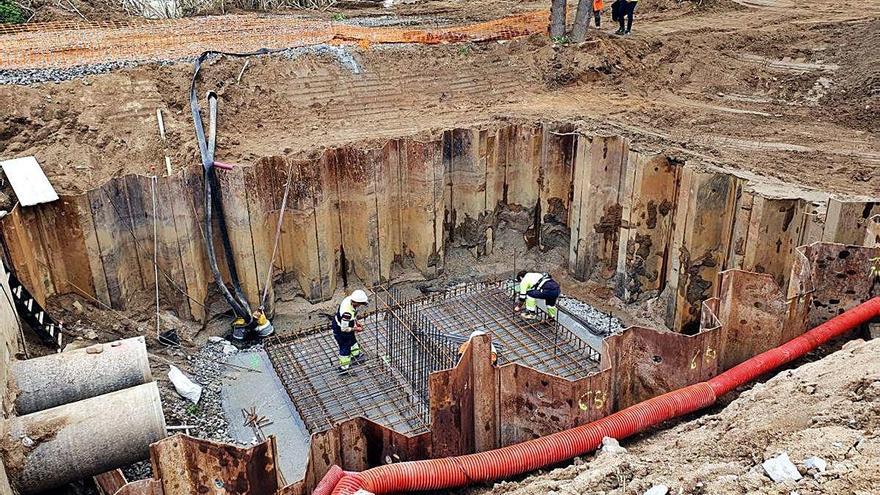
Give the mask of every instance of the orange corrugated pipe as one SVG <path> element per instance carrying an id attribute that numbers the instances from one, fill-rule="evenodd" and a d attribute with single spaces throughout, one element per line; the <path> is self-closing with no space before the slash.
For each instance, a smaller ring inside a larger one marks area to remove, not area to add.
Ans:
<path id="1" fill-rule="evenodd" d="M 315 490 L 314 495 L 352 495 L 360 489 L 376 494 L 445 489 L 506 478 L 567 460 L 594 450 L 600 446 L 603 437 L 624 438 L 643 431 L 660 423 L 711 405 L 722 395 L 804 355 L 808 352 L 874 318 L 880 317 L 880 297 L 874 297 L 780 346 L 755 356 L 707 381 L 688 386 L 647 400 L 591 423 L 507 447 L 479 453 L 445 458 L 406 462 L 382 466 L 355 473 L 344 472 L 335 465 Z"/>

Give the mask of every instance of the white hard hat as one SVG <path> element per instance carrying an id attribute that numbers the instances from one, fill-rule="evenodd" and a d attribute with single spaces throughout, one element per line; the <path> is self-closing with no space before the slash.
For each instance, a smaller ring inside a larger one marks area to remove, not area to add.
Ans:
<path id="1" fill-rule="evenodd" d="M 358 289 L 353 292 L 351 296 L 353 302 L 368 304 L 368 297 L 365 291 Z"/>
<path id="2" fill-rule="evenodd" d="M 486 332 L 481 330 L 475 330 L 470 334 L 470 338 L 478 336 L 486 335 Z"/>

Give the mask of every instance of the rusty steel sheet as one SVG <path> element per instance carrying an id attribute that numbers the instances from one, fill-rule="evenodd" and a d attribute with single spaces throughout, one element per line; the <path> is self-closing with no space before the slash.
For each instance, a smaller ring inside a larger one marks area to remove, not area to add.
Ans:
<path id="1" fill-rule="evenodd" d="M 310 493 L 332 466 L 337 465 L 347 471 L 360 471 L 389 463 L 432 458 L 431 432 L 410 436 L 404 435 L 367 419 L 358 417 L 342 422 L 323 432 L 313 434 L 304 479 L 278 490 L 279 495 L 296 495 Z"/>
<path id="2" fill-rule="evenodd" d="M 132 482 L 125 485 L 116 492 L 115 495 L 164 495 L 161 481 L 153 479 L 145 479 Z"/>
<path id="3" fill-rule="evenodd" d="M 869 299 L 880 293 L 880 284 L 869 276 L 871 259 L 880 256 L 880 248 L 873 248 L 833 243 L 815 243 L 796 249 L 802 256 L 795 260 L 792 281 L 790 292 L 795 291 L 808 328 L 816 326 Z"/>
<path id="4" fill-rule="evenodd" d="M 541 156 L 541 186 L 540 195 L 541 203 L 540 220 L 545 223 L 568 225 L 572 188 L 572 183 L 577 142 L 574 123 L 548 123 L 543 125 L 543 134 Z"/>
<path id="5" fill-rule="evenodd" d="M 127 482 L 124 475 L 120 469 L 116 469 L 92 477 L 101 495 L 114 495 L 125 486 Z"/>
<path id="6" fill-rule="evenodd" d="M 277 456 L 274 436 L 252 447 L 245 448 L 178 434 L 150 445 L 151 460 L 154 478 L 161 481 L 163 495 L 185 495 L 200 494 L 233 495 L 274 494 L 280 486 L 276 460 Z"/>
<path id="7" fill-rule="evenodd" d="M 622 409 L 647 399 L 706 379 L 718 373 L 718 330 L 702 332 L 692 336 L 634 326 L 621 333 L 605 339 L 603 353 L 608 355 L 615 378 L 615 410 Z"/>
<path id="8" fill-rule="evenodd" d="M 474 447 L 473 428 L 473 417 L 474 407 L 472 362 L 474 358 L 471 346 L 468 347 L 457 364 L 453 369 L 431 373 L 429 380 L 429 397 L 432 437 L 432 451 L 436 457 L 447 457 L 472 452 Z"/>
<path id="9" fill-rule="evenodd" d="M 828 201 L 825 223 L 822 239 L 825 242 L 855 245 L 863 245 L 865 234 L 871 215 L 880 214 L 880 201 L 845 201 L 832 197 Z"/>
<path id="10" fill-rule="evenodd" d="M 719 350 L 719 364 L 721 369 L 728 369 L 755 355 L 782 344 L 786 339 L 784 328 L 786 313 L 786 300 L 783 293 L 771 275 L 735 270 L 728 270 L 719 274 L 719 302 L 716 314 L 721 325 L 721 340 L 723 344 Z"/>

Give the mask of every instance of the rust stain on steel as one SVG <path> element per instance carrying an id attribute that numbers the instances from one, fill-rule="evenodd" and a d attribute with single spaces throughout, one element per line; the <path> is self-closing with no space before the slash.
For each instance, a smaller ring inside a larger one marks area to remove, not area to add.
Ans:
<path id="1" fill-rule="evenodd" d="M 261 444 L 247 448 L 200 439 L 178 434 L 155 443 L 150 446 L 152 464 L 154 476 L 161 480 L 164 495 L 217 494 L 274 494 L 280 486 L 276 469 L 276 453 L 275 438 L 271 437 Z"/>
<path id="2" fill-rule="evenodd" d="M 115 495 L 164 495 L 161 481 L 153 479 L 147 479 L 145 480 L 140 480 L 126 484 L 119 491 L 115 492 Z"/>

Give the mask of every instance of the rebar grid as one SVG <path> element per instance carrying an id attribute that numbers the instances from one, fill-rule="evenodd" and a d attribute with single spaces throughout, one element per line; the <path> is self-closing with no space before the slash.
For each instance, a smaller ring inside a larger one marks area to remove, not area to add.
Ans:
<path id="1" fill-rule="evenodd" d="M 397 288 L 373 287 L 373 308 L 361 318 L 365 330 L 357 336 L 366 361 L 353 366 L 352 374 L 341 375 L 336 372 L 338 353 L 329 322 L 274 338 L 265 345 L 270 358 L 290 397 L 311 433 L 328 430 L 333 424 L 358 416 L 366 417 L 402 433 L 416 434 L 427 430 L 430 424 L 429 377 L 432 372 L 453 367 L 458 358 L 457 350 L 473 330 L 482 330 L 491 335 L 499 355 L 499 363 L 518 362 L 544 372 L 570 379 L 582 378 L 598 370 L 599 353 L 539 308 L 537 320 L 525 320 L 513 313 L 514 284 L 508 281 L 472 283 L 418 297 L 406 298 Z"/>

